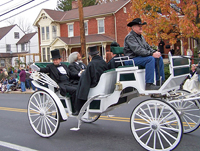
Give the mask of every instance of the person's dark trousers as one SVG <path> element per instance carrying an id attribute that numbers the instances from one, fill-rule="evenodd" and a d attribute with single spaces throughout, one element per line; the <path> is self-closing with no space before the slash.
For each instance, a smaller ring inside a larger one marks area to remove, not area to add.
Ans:
<path id="1" fill-rule="evenodd" d="M 65 85 L 66 91 L 66 93 L 69 93 L 71 97 L 70 97 L 72 104 L 72 111 L 75 111 L 75 105 L 76 95 L 77 85 Z"/>
<path id="2" fill-rule="evenodd" d="M 80 112 L 80 111 L 82 107 L 85 103 L 87 100 L 77 99 L 76 98 L 75 107 L 76 111 L 79 112 Z"/>

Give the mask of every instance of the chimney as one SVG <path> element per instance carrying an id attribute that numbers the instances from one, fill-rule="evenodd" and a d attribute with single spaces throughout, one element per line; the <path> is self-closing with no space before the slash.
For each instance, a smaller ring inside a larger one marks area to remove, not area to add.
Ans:
<path id="1" fill-rule="evenodd" d="M 77 9 L 78 7 L 78 1 L 72 1 L 72 9 Z"/>

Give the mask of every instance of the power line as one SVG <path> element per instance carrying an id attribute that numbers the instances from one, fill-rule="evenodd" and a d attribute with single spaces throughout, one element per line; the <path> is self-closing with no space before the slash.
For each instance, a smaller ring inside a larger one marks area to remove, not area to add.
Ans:
<path id="1" fill-rule="evenodd" d="M 24 6 L 36 0 L 32 0 L 27 2 L 26 3 L 16 7 L 16 8 L 13 9 L 8 11 L 7 12 L 0 15 L 0 17 L 7 14 L 11 12 Z"/>
<path id="2" fill-rule="evenodd" d="M 0 3 L 0 7 L 9 3 L 13 1 L 14 0 L 11 0 L 5 3 L 1 4 Z"/>
<path id="3" fill-rule="evenodd" d="M 35 7 L 41 5 L 41 4 L 46 2 L 50 0 L 46 0 L 33 6 L 28 8 L 29 9 L 26 9 L 16 14 L 6 18 L 2 20 L 0 20 L 0 22 L 4 21 L 13 17 L 22 13 Z"/>

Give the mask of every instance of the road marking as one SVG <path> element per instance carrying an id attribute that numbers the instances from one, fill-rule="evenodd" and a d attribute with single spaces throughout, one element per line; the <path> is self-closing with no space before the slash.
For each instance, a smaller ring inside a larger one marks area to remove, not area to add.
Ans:
<path id="1" fill-rule="evenodd" d="M 10 143 L 6 142 L 0 141 L 0 146 L 1 146 L 12 149 L 20 151 L 38 151 L 36 150 L 25 147 Z"/>
<path id="2" fill-rule="evenodd" d="M 100 118 L 98 119 L 103 120 L 117 121 L 124 122 L 130 122 L 130 118 L 122 117 L 114 117 L 104 116 L 100 116 Z M 27 113 L 27 109 L 12 108 L 4 107 L 0 107 L 0 110 L 11 111 L 18 112 L 22 112 Z M 189 126 L 184 122 L 183 122 L 183 126 Z M 188 124 L 195 125 L 194 123 L 190 123 Z M 139 120 L 143 120 L 141 119 L 136 119 Z"/>

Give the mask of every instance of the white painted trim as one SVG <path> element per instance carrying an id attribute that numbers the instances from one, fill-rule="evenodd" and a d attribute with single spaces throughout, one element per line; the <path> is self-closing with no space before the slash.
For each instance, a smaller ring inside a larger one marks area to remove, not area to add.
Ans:
<path id="1" fill-rule="evenodd" d="M 22 151 L 38 151 L 36 150 L 25 147 L 10 143 L 6 142 L 0 141 L 0 146 L 1 146 L 12 149 Z"/>

